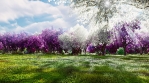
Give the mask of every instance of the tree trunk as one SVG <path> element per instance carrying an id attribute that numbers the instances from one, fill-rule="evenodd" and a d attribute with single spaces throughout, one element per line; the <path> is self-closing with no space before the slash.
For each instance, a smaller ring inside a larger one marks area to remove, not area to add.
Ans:
<path id="1" fill-rule="evenodd" d="M 86 48 L 84 48 L 84 52 L 86 56 Z"/>
<path id="2" fill-rule="evenodd" d="M 79 53 L 81 56 L 82 51 L 80 47 L 79 49 Z"/>
<path id="3" fill-rule="evenodd" d="M 102 47 L 101 53 L 102 51 L 102 56 L 106 56 L 105 55 L 106 43 L 104 43 Z"/>
<path id="4" fill-rule="evenodd" d="M 124 46 L 124 56 L 126 56 L 126 46 Z"/>
<path id="5" fill-rule="evenodd" d="M 144 54 L 145 54 L 149 53 L 147 51 L 147 47 L 144 47 Z"/>
<path id="6" fill-rule="evenodd" d="M 143 53 L 143 47 L 141 47 L 140 50 L 140 55 L 144 54 Z"/>

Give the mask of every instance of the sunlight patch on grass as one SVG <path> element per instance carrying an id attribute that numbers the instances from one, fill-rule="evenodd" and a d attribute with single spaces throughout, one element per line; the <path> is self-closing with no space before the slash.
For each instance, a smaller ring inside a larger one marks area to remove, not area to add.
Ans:
<path id="1" fill-rule="evenodd" d="M 148 83 L 149 79 L 149 71 L 148 66 L 149 62 L 146 62 L 146 59 L 149 59 L 149 56 L 140 56 L 138 55 L 134 56 L 128 55 L 130 56 L 111 56 L 113 55 L 107 56 L 69 56 L 49 55 L 41 55 L 38 57 L 35 55 L 1 55 L 0 58 L 0 82 L 10 81 L 11 82 L 15 82 L 42 83 L 49 83 L 53 82 L 54 83 L 58 82 L 67 83 L 71 82 L 74 83 L 91 83 L 93 80 L 98 82 L 99 83 Z"/>
<path id="2" fill-rule="evenodd" d="M 44 72 L 51 72 L 55 70 L 54 68 L 47 68 L 42 71 Z"/>

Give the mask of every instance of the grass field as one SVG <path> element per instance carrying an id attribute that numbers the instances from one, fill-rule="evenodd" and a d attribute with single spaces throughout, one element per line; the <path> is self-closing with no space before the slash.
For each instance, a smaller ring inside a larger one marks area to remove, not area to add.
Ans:
<path id="1" fill-rule="evenodd" d="M 114 55 L 102 56 L 97 56 L 93 55 L 89 56 L 74 56 L 46 55 L 34 55 L 30 54 L 32 55 L 0 55 L 0 83 L 149 83 L 149 55 L 138 55 L 118 56 Z"/>

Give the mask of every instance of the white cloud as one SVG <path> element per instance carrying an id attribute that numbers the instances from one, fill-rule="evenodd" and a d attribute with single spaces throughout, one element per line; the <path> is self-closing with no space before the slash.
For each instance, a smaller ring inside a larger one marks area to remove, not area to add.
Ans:
<path id="1" fill-rule="evenodd" d="M 70 23 L 68 24 L 72 24 L 70 25 L 75 26 L 77 23 L 77 17 L 78 15 L 74 12 L 73 11 L 69 6 L 64 6 L 66 5 L 62 4 L 57 7 L 61 12 L 63 16 L 61 17 L 66 21 Z"/>
<path id="2" fill-rule="evenodd" d="M 6 27 L 4 27 L 0 26 L 0 34 L 2 34 L 6 33 Z"/>
<path id="3" fill-rule="evenodd" d="M 5 27 L 3 29 L 3 33 L 6 32 L 10 32 L 10 31 L 14 32 L 18 32 L 23 31 L 33 33 L 38 33 L 45 29 L 46 28 L 51 28 L 53 25 L 53 28 L 69 28 L 75 25 L 76 21 L 75 22 L 76 16 L 74 16 L 72 12 L 72 14 L 70 14 L 70 10 L 69 6 L 64 6 L 66 5 L 62 4 L 58 6 L 53 6 L 48 3 L 45 3 L 40 0 L 0 0 L 0 5 L 1 5 L 0 9 L 0 13 L 1 19 L 0 17 L 0 22 L 5 22 L 9 23 L 10 27 L 3 26 L 1 27 Z M 32 21 L 31 23 L 28 19 L 24 18 L 20 18 L 27 20 L 24 22 L 28 22 L 30 24 L 23 27 L 18 24 L 17 25 L 17 21 L 13 24 L 8 22 L 11 20 L 15 21 L 17 19 L 21 17 L 31 17 L 44 15 L 45 14 L 49 14 L 45 17 L 47 18 L 51 18 L 51 15 L 54 19 L 53 21 L 51 20 L 47 21 L 35 22 Z M 69 16 L 72 15 L 71 17 Z M 1 31 L 0 34 L 2 31 L 1 29 Z"/>
<path id="4" fill-rule="evenodd" d="M 61 16 L 62 15 L 60 11 L 55 7 L 54 7 L 51 5 L 47 3 L 41 2 L 43 1 L 39 1 L 37 0 L 37 1 L 21 0 L 0 0 L 0 17 L 1 15 L 0 21 L 3 22 L 7 22 L 8 24 L 9 20 L 14 20 L 20 17 L 28 16 L 32 17 L 36 15 L 40 15 L 45 13 L 48 14 L 59 16 Z"/>
<path id="5" fill-rule="evenodd" d="M 58 18 L 60 19 L 57 19 L 51 22 L 49 21 L 40 22 L 31 24 L 27 26 L 23 27 L 22 27 L 18 25 L 16 27 L 18 28 L 14 29 L 14 32 L 22 32 L 23 31 L 31 33 L 39 33 L 43 30 L 47 28 L 49 28 L 53 27 L 54 29 L 63 28 L 69 28 L 70 27 L 68 23 L 63 20 L 64 19 Z"/>

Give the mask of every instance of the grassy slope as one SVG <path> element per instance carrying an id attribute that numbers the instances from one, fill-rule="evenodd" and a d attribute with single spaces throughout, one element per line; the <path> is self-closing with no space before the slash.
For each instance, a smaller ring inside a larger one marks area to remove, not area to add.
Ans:
<path id="1" fill-rule="evenodd" d="M 50 55 L 41 55 L 38 57 L 35 55 L 0 55 L 0 83 L 149 83 L 149 56 L 145 55 L 141 56 L 139 55 L 131 56 L 133 55 L 125 56 L 97 56 L 64 56 L 54 55 L 56 56 Z"/>

